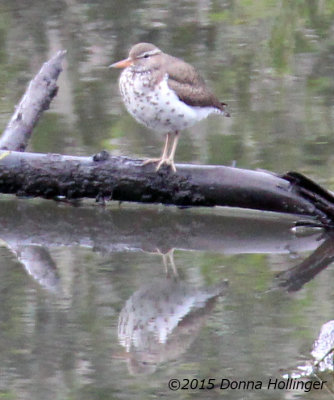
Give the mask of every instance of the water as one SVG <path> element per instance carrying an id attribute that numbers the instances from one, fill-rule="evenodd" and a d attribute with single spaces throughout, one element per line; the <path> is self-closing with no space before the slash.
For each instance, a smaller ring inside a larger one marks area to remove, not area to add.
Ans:
<path id="1" fill-rule="evenodd" d="M 0 396 L 5 399 L 147 399 L 163 396 L 174 398 L 215 398 L 224 394 L 233 399 L 331 398 L 329 391 L 267 390 L 265 386 L 269 379 L 276 379 L 311 361 L 312 345 L 324 323 L 333 319 L 331 241 L 319 230 L 292 230 L 295 221 L 290 217 L 233 210 L 181 210 L 170 207 L 109 204 L 104 208 L 88 201 L 79 208 L 47 201 L 3 197 L 0 201 Z M 118 72 L 107 69 L 107 65 L 124 57 L 133 43 L 150 40 L 161 48 L 194 64 L 202 73 L 219 98 L 228 103 L 232 118 L 224 119 L 215 116 L 182 133 L 176 156 L 176 162 L 232 164 L 245 168 L 260 168 L 282 173 L 290 169 L 303 172 L 332 191 L 333 101 L 333 1 L 225 1 L 108 1 L 91 2 L 69 1 L 0 1 L 0 123 L 5 126 L 27 83 L 46 59 L 60 49 L 68 49 L 66 65 L 60 79 L 58 96 L 35 130 L 29 151 L 90 155 L 104 148 L 115 154 L 143 157 L 160 155 L 164 137 L 140 126 L 125 112 L 118 90 Z M 205 380 L 263 381 L 263 390 L 170 390 L 167 383 L 171 378 Z M 314 280 L 302 275 L 307 270 L 314 274 Z"/>

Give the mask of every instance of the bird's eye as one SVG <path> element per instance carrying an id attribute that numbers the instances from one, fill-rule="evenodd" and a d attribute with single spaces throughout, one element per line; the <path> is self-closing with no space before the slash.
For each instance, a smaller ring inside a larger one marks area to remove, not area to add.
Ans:
<path id="1" fill-rule="evenodd" d="M 145 55 L 142 57 L 147 58 L 149 57 L 149 54 L 145 53 L 147 54 L 143 54 Z"/>

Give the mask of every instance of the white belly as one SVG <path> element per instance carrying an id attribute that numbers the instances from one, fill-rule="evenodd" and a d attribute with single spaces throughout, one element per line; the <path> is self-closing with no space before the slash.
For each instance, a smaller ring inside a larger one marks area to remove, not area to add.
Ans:
<path id="1" fill-rule="evenodd" d="M 150 73 L 133 73 L 129 67 L 122 72 L 120 79 L 120 91 L 124 102 L 129 113 L 140 123 L 145 125 L 150 129 L 165 132 L 172 132 L 182 130 L 192 126 L 197 122 L 205 118 L 212 113 L 221 113 L 219 110 L 212 107 L 197 107 L 189 106 L 179 100 L 174 91 L 169 88 L 167 82 L 168 78 L 167 74 L 162 81 L 152 90 L 149 84 Z"/>

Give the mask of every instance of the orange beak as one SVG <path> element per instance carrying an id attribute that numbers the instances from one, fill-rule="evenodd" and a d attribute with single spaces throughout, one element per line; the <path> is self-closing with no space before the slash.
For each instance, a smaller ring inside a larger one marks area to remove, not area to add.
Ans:
<path id="1" fill-rule="evenodd" d="M 114 63 L 110 65 L 109 64 L 109 68 L 125 68 L 133 64 L 133 61 L 129 58 L 122 60 L 118 62 Z"/>

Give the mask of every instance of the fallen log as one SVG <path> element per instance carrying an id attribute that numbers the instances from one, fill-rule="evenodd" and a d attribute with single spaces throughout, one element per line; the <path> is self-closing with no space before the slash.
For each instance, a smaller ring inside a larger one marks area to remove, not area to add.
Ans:
<path id="1" fill-rule="evenodd" d="M 315 203 L 314 198 L 305 197 L 300 189 L 303 182 L 300 174 L 298 183 L 290 175 L 290 180 L 262 171 L 254 171 L 222 166 L 177 165 L 178 172 L 174 174 L 167 167 L 156 173 L 153 165 L 142 166 L 142 160 L 136 160 L 124 157 L 111 157 L 106 151 L 92 157 L 79 157 L 54 154 L 25 153 L 0 151 L 0 192 L 21 196 L 51 198 L 63 197 L 69 199 L 89 198 L 148 203 L 174 204 L 180 206 L 226 206 L 313 216 L 323 223 L 327 223 L 331 220 L 334 201 L 332 195 L 322 189 L 326 197 L 319 195 Z"/>

